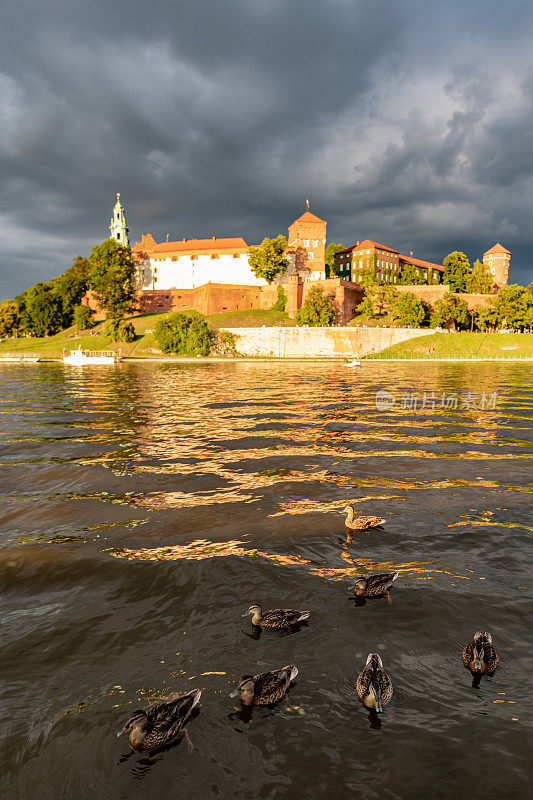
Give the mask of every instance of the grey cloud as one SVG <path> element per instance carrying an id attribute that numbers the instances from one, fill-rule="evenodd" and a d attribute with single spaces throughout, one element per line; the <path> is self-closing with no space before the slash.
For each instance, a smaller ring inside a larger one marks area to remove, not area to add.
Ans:
<path id="1" fill-rule="evenodd" d="M 530 232 L 532 155 L 530 140 L 532 79 L 525 78 L 519 56 L 509 70 L 521 71 L 522 106 L 505 115 L 493 64 L 468 60 L 456 40 L 455 25 L 475 26 L 476 3 L 451 4 L 448 19 L 441 9 L 421 2 L 324 0 L 213 0 L 112 3 L 50 0 L 38 7 L 25 1 L 7 8 L 0 60 L 0 163 L 3 191 L 0 202 L 4 247 L 0 262 L 0 295 L 11 295 L 33 282 L 61 272 L 78 252 L 83 254 L 105 237 L 115 191 L 121 192 L 133 238 L 149 230 L 156 236 L 243 235 L 251 243 L 286 229 L 310 194 L 314 210 L 328 219 L 330 239 L 348 242 L 371 235 L 399 247 L 413 243 L 420 256 L 438 258 L 454 247 L 487 249 L 498 229 L 509 235 L 516 279 L 526 280 L 516 268 L 533 239 Z M 384 100 L 392 83 L 405 93 L 407 107 L 393 114 Z M 417 86 L 429 81 L 436 97 L 418 99 Z M 495 24 L 504 13 L 494 5 L 488 12 Z M 521 187 L 519 204 L 513 196 L 518 183 Z M 425 36 L 415 39 L 425 21 Z"/>

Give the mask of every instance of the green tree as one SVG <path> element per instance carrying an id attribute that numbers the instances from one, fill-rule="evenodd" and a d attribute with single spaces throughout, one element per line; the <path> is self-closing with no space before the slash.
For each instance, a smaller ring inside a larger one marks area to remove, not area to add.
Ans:
<path id="1" fill-rule="evenodd" d="M 338 273 L 335 266 L 335 254 L 345 249 L 344 245 L 340 244 L 330 243 L 327 247 L 325 253 L 325 274 L 326 278 L 331 277 L 336 277 Z"/>
<path id="2" fill-rule="evenodd" d="M 328 326 L 332 324 L 336 313 L 332 296 L 326 295 L 320 287 L 314 286 L 308 292 L 304 302 L 298 311 L 295 320 L 297 325 L 324 326 Z"/>
<path id="3" fill-rule="evenodd" d="M 494 284 L 494 278 L 488 268 L 478 259 L 474 263 L 472 270 L 467 277 L 466 285 L 467 291 L 474 293 L 488 294 L 491 290 Z"/>
<path id="4" fill-rule="evenodd" d="M 384 315 L 391 312 L 399 293 L 393 286 L 380 284 L 382 285 L 373 285 L 366 287 L 364 299 L 357 309 L 357 313 L 373 318 Z"/>
<path id="5" fill-rule="evenodd" d="M 53 285 L 54 291 L 61 301 L 62 311 L 62 322 L 63 326 L 67 327 L 72 324 L 74 317 L 74 311 L 87 291 L 89 283 L 89 279 L 90 265 L 88 260 L 78 255 L 73 260 L 73 265 L 53 281 Z"/>
<path id="6" fill-rule="evenodd" d="M 159 346 L 164 353 L 173 353 L 179 355 L 197 356 L 196 355 L 204 356 L 208 355 L 212 345 L 214 337 L 207 324 L 199 315 L 187 312 L 175 312 L 159 322 L 156 327 L 156 336 Z"/>
<path id="7" fill-rule="evenodd" d="M 467 288 L 467 283 L 470 272 L 470 266 L 468 258 L 463 252 L 458 251 L 454 251 L 447 255 L 443 262 L 444 268 L 443 279 L 443 283 L 449 285 L 451 292 L 465 292 Z"/>
<path id="8" fill-rule="evenodd" d="M 89 257 L 90 268 L 89 285 L 93 291 L 100 309 L 105 310 L 108 318 L 119 319 L 133 310 L 135 299 L 135 288 L 134 279 L 136 271 L 136 266 L 132 259 L 130 248 L 122 246 L 114 238 L 110 238 L 93 248 Z"/>
<path id="9" fill-rule="evenodd" d="M 400 280 L 400 284 L 405 285 L 422 285 L 426 283 L 426 281 L 415 266 L 411 264 L 405 264 L 402 269 L 402 272 Z"/>
<path id="10" fill-rule="evenodd" d="M 269 285 L 276 277 L 281 276 L 285 273 L 290 262 L 284 254 L 287 244 L 286 236 L 280 235 L 274 239 L 265 238 L 260 246 L 254 246 L 250 247 L 248 252 L 249 258 L 249 263 L 252 271 L 256 277 L 265 279 Z"/>
<path id="11" fill-rule="evenodd" d="M 83 305 L 79 305 L 74 308 L 73 316 L 73 320 L 76 330 L 86 330 L 93 327 L 95 323 L 94 322 L 91 309 L 87 306 Z"/>
<path id="12" fill-rule="evenodd" d="M 272 310 L 279 312 L 284 312 L 286 305 L 287 301 L 287 297 L 281 284 L 278 284 L 277 289 L 277 299 L 272 308 Z"/>
<path id="13" fill-rule="evenodd" d="M 403 292 L 398 295 L 393 307 L 393 316 L 401 326 L 406 326 L 419 327 L 427 321 L 429 308 L 427 303 L 417 297 L 414 293 L 408 292 Z"/>
<path id="14" fill-rule="evenodd" d="M 27 332 L 39 337 L 51 335 L 62 329 L 62 304 L 60 299 L 54 291 L 54 284 L 52 280 L 46 283 L 40 282 L 26 290 L 20 295 L 16 299 L 19 304 L 21 323 L 20 327 L 23 332 Z"/>
<path id="15" fill-rule="evenodd" d="M 356 268 L 357 274 L 361 274 L 361 278 L 356 282 L 364 288 L 377 286 L 378 282 L 376 274 L 376 270 L 377 256 L 373 253 L 369 258 L 367 263 L 361 268 Z M 351 270 L 354 270 L 353 266 Z"/>
<path id="16" fill-rule="evenodd" d="M 474 323 L 479 330 L 484 331 L 488 331 L 497 327 L 498 321 L 498 314 L 492 303 L 489 305 L 476 305 L 473 311 L 474 319 Z"/>
<path id="17" fill-rule="evenodd" d="M 431 316 L 431 323 L 432 327 L 441 326 L 446 326 L 453 322 L 454 327 L 465 328 L 470 324 L 471 316 L 466 303 L 463 299 L 455 297 L 452 293 L 448 292 L 435 303 L 435 308 L 434 312 Z"/>
<path id="18" fill-rule="evenodd" d="M 524 287 L 514 284 L 513 285 L 505 286 L 500 289 L 494 300 L 494 304 L 498 317 L 499 324 L 510 328 L 521 329 L 530 327 L 530 316 L 529 311 L 533 306 L 533 297 Z"/>
<path id="19" fill-rule="evenodd" d="M 531 282 L 527 287 L 527 291 L 532 295 L 533 295 L 533 282 Z"/>
<path id="20" fill-rule="evenodd" d="M 106 323 L 104 329 L 104 335 L 109 342 L 131 342 L 135 340 L 135 330 L 132 322 L 115 317 L 111 317 L 106 320 Z"/>
<path id="21" fill-rule="evenodd" d="M 18 328 L 19 316 L 18 304 L 16 302 L 9 300 L 0 302 L 0 338 L 12 336 L 17 329 Z"/>

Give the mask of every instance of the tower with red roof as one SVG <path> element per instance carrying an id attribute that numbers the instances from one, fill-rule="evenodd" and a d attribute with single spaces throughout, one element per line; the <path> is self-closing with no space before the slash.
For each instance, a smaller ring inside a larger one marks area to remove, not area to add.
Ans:
<path id="1" fill-rule="evenodd" d="M 486 251 L 483 255 L 483 263 L 494 277 L 495 283 L 499 286 L 504 286 L 508 285 L 509 266 L 510 262 L 511 252 L 505 248 L 500 243 L 496 243 L 493 247 Z"/>

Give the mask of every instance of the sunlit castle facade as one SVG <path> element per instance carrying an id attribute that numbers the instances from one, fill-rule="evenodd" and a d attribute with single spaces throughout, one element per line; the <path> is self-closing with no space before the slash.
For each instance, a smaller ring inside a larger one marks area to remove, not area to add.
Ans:
<path id="1" fill-rule="evenodd" d="M 508 280 L 511 252 L 498 243 L 483 254 L 483 263 L 494 277 L 495 283 L 499 286 L 504 286 L 508 285 Z"/>
<path id="2" fill-rule="evenodd" d="M 262 286 L 267 285 L 265 280 L 256 277 L 250 268 L 248 256 L 248 246 L 244 238 L 183 239 L 179 241 L 157 243 L 151 234 L 144 234 L 140 242 L 136 243 L 132 250 L 138 261 L 138 289 L 146 290 L 192 289 L 210 283 Z"/>
<path id="3" fill-rule="evenodd" d="M 120 202 L 120 193 L 117 193 L 117 198 L 110 224 L 110 236 L 126 247 L 129 247 L 129 231 L 126 223 L 124 209 Z"/>
<path id="4" fill-rule="evenodd" d="M 293 265 L 293 271 L 298 273 L 303 278 L 309 280 L 325 280 L 325 248 L 327 223 L 323 220 L 309 211 L 309 204 L 307 203 L 307 210 L 288 227 L 288 245 L 285 253 Z"/>

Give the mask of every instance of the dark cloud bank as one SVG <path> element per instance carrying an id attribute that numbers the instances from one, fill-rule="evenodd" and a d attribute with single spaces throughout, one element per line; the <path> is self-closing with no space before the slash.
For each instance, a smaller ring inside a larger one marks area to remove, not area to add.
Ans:
<path id="1" fill-rule="evenodd" d="M 0 155 L 2 186 L 0 214 L 4 245 L 0 257 L 0 297 L 11 296 L 33 282 L 58 274 L 78 255 L 105 238 L 116 191 L 121 191 L 133 240 L 148 231 L 158 238 L 243 234 L 250 244 L 283 231 L 311 198 L 312 209 L 328 220 L 328 239 L 348 244 L 366 236 L 438 261 L 451 249 L 464 249 L 473 260 L 498 239 L 513 251 L 511 281 L 532 281 L 533 143 L 533 65 L 529 46 L 533 25 L 527 2 L 496 3 L 491 0 L 442 3 L 388 0 L 219 0 L 128 2 L 46 0 L 40 5 L 23 0 L 4 11 L 0 53 Z"/>

